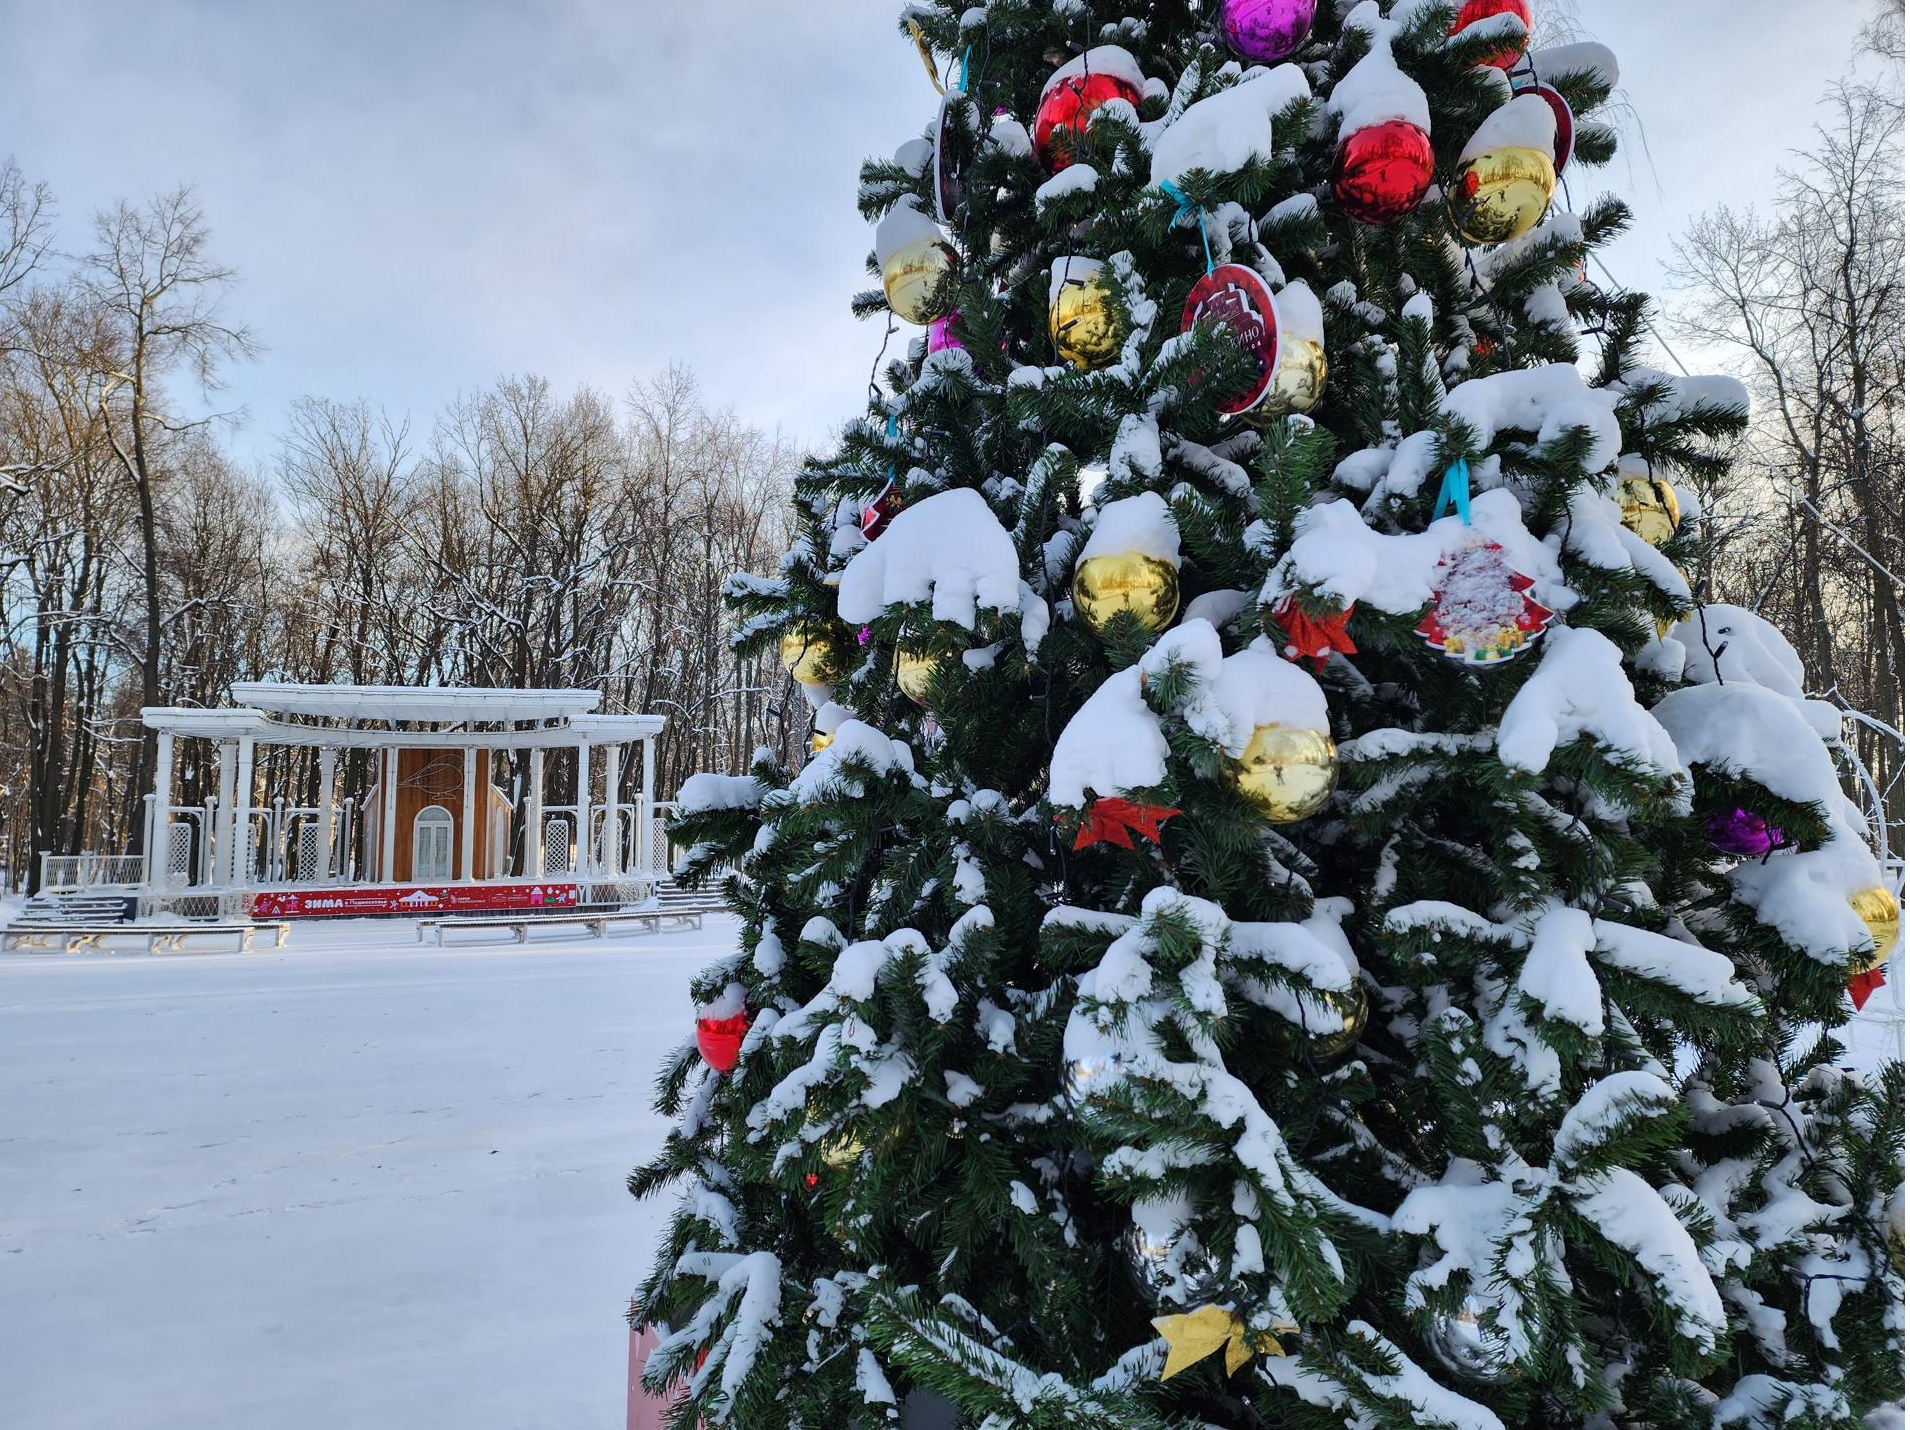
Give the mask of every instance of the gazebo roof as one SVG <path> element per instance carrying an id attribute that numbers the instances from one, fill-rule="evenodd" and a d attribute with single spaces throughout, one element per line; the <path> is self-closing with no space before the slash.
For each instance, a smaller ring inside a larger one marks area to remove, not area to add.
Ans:
<path id="1" fill-rule="evenodd" d="M 368 748 L 388 746 L 530 748 L 558 743 L 565 732 L 584 743 L 619 742 L 653 737 L 663 730 L 663 717 L 643 714 L 603 715 L 591 713 L 601 700 L 595 690 L 377 686 L 244 682 L 233 685 L 234 706 L 222 708 L 144 707 L 140 713 L 146 727 L 181 735 L 226 739 L 249 735 L 263 743 Z M 337 723 L 300 723 L 285 716 L 314 717 Z M 522 722 L 544 722 L 530 730 L 509 728 Z M 399 724 L 437 728 L 396 729 Z"/>
<path id="2" fill-rule="evenodd" d="M 246 682 L 233 685 L 233 696 L 236 703 L 274 714 L 313 716 L 360 721 L 401 721 L 440 724 L 507 723 L 521 721 L 561 719 L 593 711 L 601 700 L 598 692 L 578 689 L 533 689 L 305 684 L 270 682 Z"/>

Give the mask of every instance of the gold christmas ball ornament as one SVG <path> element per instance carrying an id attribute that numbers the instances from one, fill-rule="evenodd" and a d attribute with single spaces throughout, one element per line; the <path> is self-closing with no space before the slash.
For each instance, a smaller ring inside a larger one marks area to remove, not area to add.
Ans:
<path id="1" fill-rule="evenodd" d="M 1896 898 L 1883 886 L 1874 886 L 1860 891 L 1850 899 L 1850 907 L 1869 932 L 1873 946 L 1869 952 L 1858 957 L 1852 973 L 1865 972 L 1882 966 L 1894 951 L 1900 935 L 1900 909 Z"/>
<path id="2" fill-rule="evenodd" d="M 1175 616 L 1180 604 L 1178 573 L 1172 562 L 1134 552 L 1089 557 L 1078 564 L 1073 577 L 1072 596 L 1074 606 L 1091 629 L 1099 635 L 1120 612 L 1131 612 L 1150 633 L 1164 632 Z"/>
<path id="3" fill-rule="evenodd" d="M 823 1139 L 818 1146 L 818 1154 L 824 1165 L 835 1171 L 843 1171 L 855 1165 L 860 1159 L 865 1149 L 863 1142 L 852 1132 L 846 1132 L 834 1137 Z"/>
<path id="4" fill-rule="evenodd" d="M 1556 177 L 1552 154 L 1535 148 L 1507 146 L 1487 151 L 1461 163 L 1453 195 L 1461 236 L 1471 244 L 1503 243 L 1526 233 L 1540 220 L 1551 203 Z"/>
<path id="5" fill-rule="evenodd" d="M 956 305 L 956 274 L 960 263 L 954 249 L 940 238 L 923 237 L 901 247 L 882 263 L 883 288 L 891 310 L 904 321 L 925 326 L 951 313 Z"/>
<path id="6" fill-rule="evenodd" d="M 810 745 L 812 754 L 819 754 L 829 747 L 833 742 L 833 734 L 817 731 L 812 734 Z"/>
<path id="7" fill-rule="evenodd" d="M 1326 731 L 1277 723 L 1257 727 L 1241 756 L 1232 761 L 1231 780 L 1275 823 L 1290 823 L 1307 818 L 1323 808 L 1337 783 L 1338 764 L 1336 747 Z"/>
<path id="8" fill-rule="evenodd" d="M 1056 260 L 1051 271 L 1049 322 L 1050 337 L 1059 355 L 1081 370 L 1091 370 L 1108 365 L 1119 356 L 1124 335 L 1121 312 L 1102 262 L 1076 256 Z"/>
<path id="9" fill-rule="evenodd" d="M 915 654 L 898 649 L 895 660 L 895 680 L 904 695 L 918 705 L 927 708 L 930 684 L 938 667 L 938 659 L 933 656 Z"/>
<path id="10" fill-rule="evenodd" d="M 1665 479 L 1643 476 L 1627 476 L 1620 482 L 1618 497 L 1623 525 L 1643 540 L 1656 547 L 1662 547 L 1672 539 L 1680 520 L 1679 502 L 1672 486 Z"/>
<path id="11" fill-rule="evenodd" d="M 1342 1025 L 1338 1030 L 1307 1035 L 1308 1054 L 1314 1062 L 1332 1062 L 1354 1051 L 1362 1034 L 1368 1017 L 1368 1000 L 1363 986 L 1356 977 L 1351 988 L 1345 992 L 1330 992 L 1318 994 L 1320 1000 L 1341 1017 Z"/>
<path id="12" fill-rule="evenodd" d="M 827 643 L 822 631 L 814 626 L 797 624 L 783 634 L 780 644 L 780 658 L 785 668 L 794 679 L 805 684 L 822 683 L 829 656 Z"/>
<path id="13" fill-rule="evenodd" d="M 1268 394 L 1250 415 L 1256 420 L 1267 421 L 1290 415 L 1311 413 L 1318 405 L 1326 392 L 1328 373 L 1326 354 L 1321 344 L 1310 338 L 1282 335 L 1276 368 Z"/>

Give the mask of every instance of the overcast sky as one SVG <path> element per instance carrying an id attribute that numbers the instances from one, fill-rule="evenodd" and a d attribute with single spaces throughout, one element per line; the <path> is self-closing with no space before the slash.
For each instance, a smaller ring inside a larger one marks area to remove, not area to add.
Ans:
<path id="1" fill-rule="evenodd" d="M 890 152 L 931 116 L 936 97 L 884 0 L 0 0 L 8 62 L 0 89 L 0 147 L 57 192 L 66 244 L 83 245 L 91 212 L 121 196 L 141 198 L 185 180 L 198 188 L 220 257 L 243 275 L 229 307 L 266 345 L 258 361 L 234 370 L 220 404 L 246 409 L 235 447 L 250 461 L 269 458 L 290 400 L 302 394 L 371 399 L 426 425 L 450 398 L 510 371 L 543 373 L 564 389 L 584 382 L 612 392 L 674 360 L 690 364 L 713 399 L 803 442 L 824 440 L 855 412 L 881 333 L 846 313 L 871 239 L 852 204 L 860 159 Z M 1569 171 L 1575 193 L 1615 187 L 1634 205 L 1638 228 L 1605 255 L 1627 285 L 1659 290 L 1670 236 L 1706 208 L 1762 200 L 1786 151 L 1804 142 L 1823 86 L 1848 70 L 1852 33 L 1873 0 L 1569 0 L 1585 30 L 1614 49 L 1640 126 L 1619 162 L 1596 174 Z"/>

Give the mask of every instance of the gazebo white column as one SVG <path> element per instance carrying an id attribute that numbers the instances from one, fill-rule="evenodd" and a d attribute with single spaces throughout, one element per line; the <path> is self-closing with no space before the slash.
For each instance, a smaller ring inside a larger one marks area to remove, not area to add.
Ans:
<path id="1" fill-rule="evenodd" d="M 376 876 L 380 882 L 395 882 L 396 818 L 398 771 L 398 748 L 393 745 L 385 747 L 383 754 L 383 772 L 381 778 L 380 867 Z"/>
<path id="2" fill-rule="evenodd" d="M 253 736 L 246 734 L 239 737 L 233 818 L 235 822 L 234 836 L 231 842 L 231 862 L 228 883 L 231 887 L 242 887 L 251 881 L 251 816 L 253 793 L 255 745 Z"/>
<path id="3" fill-rule="evenodd" d="M 525 821 L 525 855 L 523 869 L 525 878 L 543 878 L 544 869 L 543 808 L 544 748 L 538 747 L 530 750 L 528 779 L 524 805 Z"/>
<path id="4" fill-rule="evenodd" d="M 220 741 L 218 745 L 218 833 L 213 856 L 215 869 L 202 875 L 202 882 L 217 885 L 227 883 L 232 863 L 232 851 L 235 835 L 235 819 L 234 814 L 237 753 L 237 741 Z"/>
<path id="5" fill-rule="evenodd" d="M 156 755 L 154 777 L 154 795 L 150 809 L 150 818 L 146 844 L 147 857 L 146 880 L 149 886 L 164 888 L 170 879 L 169 836 L 174 750 L 174 737 L 171 731 L 161 730 L 156 734 Z"/>
<path id="6" fill-rule="evenodd" d="M 619 795 L 620 761 L 621 745 L 609 742 L 604 748 L 605 814 L 600 857 L 600 868 L 604 877 L 615 880 L 621 873 L 620 809 Z"/>
<path id="7" fill-rule="evenodd" d="M 335 839 L 334 822 L 336 815 L 335 795 L 336 751 L 333 747 L 322 747 L 319 752 L 319 853 L 317 873 L 317 883 L 331 883 L 333 876 Z"/>
<path id="8" fill-rule="evenodd" d="M 591 834 L 592 800 L 590 786 L 590 757 L 591 747 L 588 741 L 579 741 L 577 748 L 577 765 L 576 796 L 578 821 L 575 842 L 575 875 L 582 877 L 588 874 L 591 860 Z"/>
<path id="9" fill-rule="evenodd" d="M 460 881 L 468 882 L 474 879 L 473 865 L 475 846 L 475 819 L 477 784 L 477 749 L 467 745 L 463 752 L 462 815 L 460 823 L 460 843 L 458 876 Z"/>
<path id="10" fill-rule="evenodd" d="M 657 866 L 653 839 L 655 759 L 652 738 L 645 736 L 641 742 L 643 769 L 642 789 L 638 809 L 638 854 L 641 871 L 648 876 Z"/>

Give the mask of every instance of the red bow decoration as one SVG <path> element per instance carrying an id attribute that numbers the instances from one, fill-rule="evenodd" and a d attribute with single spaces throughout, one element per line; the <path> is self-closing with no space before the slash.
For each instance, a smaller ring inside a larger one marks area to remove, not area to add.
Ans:
<path id="1" fill-rule="evenodd" d="M 1161 841 L 1160 824 L 1182 813 L 1178 808 L 1139 804 L 1120 797 L 1097 798 L 1088 808 L 1076 836 L 1073 848 L 1078 851 L 1103 842 L 1127 849 L 1135 848 L 1130 831 L 1138 832 L 1158 845 Z"/>
<path id="2" fill-rule="evenodd" d="M 1340 613 L 1323 617 L 1313 617 L 1289 594 L 1273 609 L 1272 618 L 1288 639 L 1282 653 L 1288 660 L 1312 659 L 1318 671 L 1323 671 L 1329 655 L 1336 652 L 1348 655 L 1357 653 L 1357 648 L 1345 629 L 1355 609 L 1350 606 Z"/>
<path id="3" fill-rule="evenodd" d="M 1849 980 L 1848 989 L 1854 1007 L 1860 1011 L 1870 996 L 1885 984 L 1886 980 L 1884 965 L 1858 973 Z"/>

